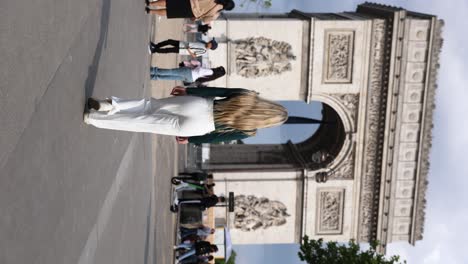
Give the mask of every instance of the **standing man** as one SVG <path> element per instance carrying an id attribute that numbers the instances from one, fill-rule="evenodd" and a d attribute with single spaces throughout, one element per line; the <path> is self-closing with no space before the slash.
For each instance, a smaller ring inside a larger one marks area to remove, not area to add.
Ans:
<path id="1" fill-rule="evenodd" d="M 180 227 L 181 241 L 192 240 L 194 241 L 199 240 L 206 240 L 208 236 L 212 235 L 215 233 L 215 229 L 212 228 L 207 226 L 202 225 L 198 228 L 190 228 Z"/>
<path id="2" fill-rule="evenodd" d="M 156 44 L 150 41 L 149 48 L 150 53 L 177 53 L 180 55 L 186 55 L 190 56 L 194 58 L 201 56 L 207 52 L 207 50 L 215 50 L 218 46 L 217 42 L 214 38 L 208 42 L 204 42 L 202 39 L 197 42 L 188 42 L 170 39 L 160 42 Z"/>
<path id="3" fill-rule="evenodd" d="M 182 204 L 195 207 L 199 207 L 202 211 L 206 210 L 208 208 L 215 206 L 218 202 L 222 203 L 226 201 L 225 197 L 219 197 L 215 195 L 210 195 L 210 196 L 198 198 L 190 199 L 177 199 L 174 201 L 175 205 L 171 206 L 171 211 L 173 212 L 177 212 L 178 208 L 178 206 Z"/>

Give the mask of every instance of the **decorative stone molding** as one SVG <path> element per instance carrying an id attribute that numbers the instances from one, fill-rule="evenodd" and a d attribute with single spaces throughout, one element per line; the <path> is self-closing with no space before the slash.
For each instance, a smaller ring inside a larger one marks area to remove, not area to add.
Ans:
<path id="1" fill-rule="evenodd" d="M 344 31 L 330 30 L 325 32 L 325 54 L 324 58 L 325 60 L 324 65 L 323 82 L 326 83 L 352 83 L 352 71 L 354 44 L 354 31 Z"/>
<path id="2" fill-rule="evenodd" d="M 253 195 L 239 195 L 235 197 L 234 226 L 237 229 L 247 232 L 254 231 L 260 228 L 266 229 L 271 227 L 283 225 L 287 222 L 286 217 L 288 217 L 287 208 L 282 202 L 269 200 L 268 198 L 262 197 L 259 198 Z"/>
<path id="3" fill-rule="evenodd" d="M 348 179 L 350 180 L 354 179 L 354 169 L 355 165 L 354 152 L 353 150 L 348 156 L 347 158 L 339 167 L 334 170 L 330 178 L 336 180 L 344 180 Z"/>
<path id="4" fill-rule="evenodd" d="M 334 94 L 330 95 L 332 96 L 338 100 L 345 108 L 348 114 L 348 115 L 351 119 L 354 126 L 355 127 L 357 127 L 358 110 L 359 106 L 359 95 L 357 94 Z"/>
<path id="5" fill-rule="evenodd" d="M 379 177 L 377 166 L 379 157 L 378 153 L 380 117 L 382 103 L 381 102 L 382 96 L 383 76 L 385 45 L 385 20 L 374 20 L 373 24 L 371 59 L 371 64 L 367 112 L 368 117 L 366 126 L 365 159 L 365 164 L 364 173 L 362 177 L 361 191 L 359 224 L 359 241 L 369 241 L 372 237 L 372 227 L 373 223 L 372 219 L 374 206 L 373 206 L 376 184 L 376 178 Z"/>
<path id="6" fill-rule="evenodd" d="M 278 75 L 284 72 L 293 70 L 292 69 L 291 61 L 296 59 L 292 52 L 292 47 L 289 43 L 282 41 L 278 41 L 263 37 L 253 37 L 234 41 L 232 45 L 233 53 L 230 55 L 233 56 L 231 68 L 234 68 L 237 74 L 246 78 L 252 78 L 265 77 L 273 75 Z"/>
<path id="7" fill-rule="evenodd" d="M 424 119 L 424 126 L 422 129 L 423 136 L 421 144 L 421 159 L 422 163 L 420 168 L 420 172 L 419 182 L 417 182 L 418 197 L 416 205 L 416 218 L 414 230 L 415 234 L 414 233 L 415 240 L 421 240 L 423 236 L 425 216 L 426 200 L 426 195 L 428 182 L 427 178 L 430 165 L 429 160 L 429 156 L 432 143 L 433 114 L 435 106 L 435 94 L 437 87 L 437 79 L 441 49 L 443 44 L 442 31 L 444 24 L 444 20 L 438 20 L 435 24 L 433 46 L 431 52 L 430 78 L 426 98 L 426 102 L 425 107 L 426 111 Z"/>
<path id="8" fill-rule="evenodd" d="M 345 189 L 317 189 L 317 197 L 318 205 L 317 220 L 316 235 L 333 235 L 342 234 L 343 219 L 344 197 Z"/>

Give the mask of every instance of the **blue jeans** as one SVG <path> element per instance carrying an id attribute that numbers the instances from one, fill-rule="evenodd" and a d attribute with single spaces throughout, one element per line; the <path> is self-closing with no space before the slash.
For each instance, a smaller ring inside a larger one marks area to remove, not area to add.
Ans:
<path id="1" fill-rule="evenodd" d="M 192 249 L 190 250 L 178 257 L 179 262 L 180 261 L 187 258 L 192 256 L 196 254 L 196 250 L 194 249 Z"/>
<path id="2" fill-rule="evenodd" d="M 193 82 L 192 74 L 192 70 L 189 68 L 185 67 L 169 69 L 163 69 L 156 67 L 151 67 L 150 70 L 150 75 L 152 80 L 172 80 L 188 82 Z"/>

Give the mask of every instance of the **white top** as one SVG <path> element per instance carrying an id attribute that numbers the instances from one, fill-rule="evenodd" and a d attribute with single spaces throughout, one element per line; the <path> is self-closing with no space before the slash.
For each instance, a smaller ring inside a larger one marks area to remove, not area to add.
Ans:
<path id="1" fill-rule="evenodd" d="M 203 77 L 209 76 L 213 74 L 213 70 L 209 68 L 195 67 L 197 68 L 193 68 L 191 73 L 192 73 L 193 82 L 194 80 L 195 82 L 198 78 Z"/>
<path id="2" fill-rule="evenodd" d="M 190 42 L 180 41 L 179 48 L 179 54 L 182 55 L 187 55 L 191 56 L 192 55 L 188 52 L 187 48 L 190 48 L 191 52 L 197 57 L 201 56 L 207 52 L 206 48 L 204 43 L 198 42 Z"/>

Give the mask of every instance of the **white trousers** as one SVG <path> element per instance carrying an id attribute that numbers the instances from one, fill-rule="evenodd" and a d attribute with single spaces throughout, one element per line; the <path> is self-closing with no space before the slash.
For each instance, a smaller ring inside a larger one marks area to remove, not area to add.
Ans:
<path id="1" fill-rule="evenodd" d="M 213 99 L 194 96 L 175 96 L 161 99 L 150 98 L 148 99 L 128 100 L 112 97 L 113 110 L 109 112 L 94 111 L 89 114 L 88 123 L 99 128 L 137 132 L 144 132 L 167 135 L 189 137 L 203 135 L 211 132 L 215 130 L 213 115 Z"/>

